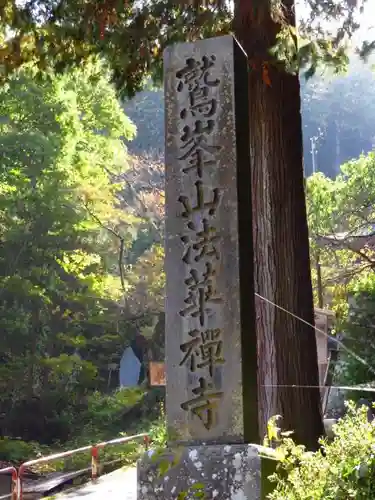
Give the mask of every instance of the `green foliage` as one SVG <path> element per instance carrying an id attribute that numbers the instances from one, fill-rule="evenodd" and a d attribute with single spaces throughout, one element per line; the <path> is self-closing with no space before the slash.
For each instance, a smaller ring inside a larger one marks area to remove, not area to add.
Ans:
<path id="1" fill-rule="evenodd" d="M 119 392 L 102 402 L 102 406 L 93 411 L 98 391 L 108 390 L 108 363 L 118 362 L 125 347 L 138 327 L 131 312 L 122 305 L 137 289 L 139 277 L 125 267 L 127 252 L 133 248 L 140 229 L 146 224 L 129 206 L 123 207 L 124 182 L 120 179 L 129 167 L 129 158 L 124 142 L 134 136 L 135 127 L 124 114 L 104 66 L 99 61 L 92 61 L 67 74 L 37 78 L 32 64 L 14 74 L 0 90 L 0 285 L 0 320 L 2 351 L 0 356 L 1 422 L 2 433 L 51 444 L 57 440 L 66 440 L 78 432 L 82 423 L 75 416 L 89 407 L 89 418 L 103 425 L 106 409 L 110 413 L 125 403 Z M 150 321 L 147 315 L 150 308 L 160 307 L 160 299 L 155 307 L 150 301 L 163 285 L 162 255 L 157 247 L 145 258 L 142 250 L 134 258 L 136 267 L 141 256 L 141 269 L 150 276 L 149 303 L 144 302 L 138 318 L 146 324 Z M 134 395 L 131 406 L 139 400 Z"/>
<path id="2" fill-rule="evenodd" d="M 113 428 L 114 426 L 125 412 L 138 403 L 144 395 L 144 393 L 139 387 L 134 389 L 126 389 L 118 390 L 111 394 L 105 395 L 95 392 L 88 397 L 87 418 L 91 425 L 105 429 Z"/>
<path id="3" fill-rule="evenodd" d="M 276 484 L 276 489 L 267 497 L 271 500 L 316 500 L 320 499 L 329 500 L 346 500 L 350 498 L 367 500 L 375 496 L 375 460 L 374 456 L 375 436 L 375 426 L 371 423 L 367 422 L 366 409 L 355 410 L 354 405 L 349 403 L 347 415 L 334 427 L 335 437 L 330 443 L 326 440 L 321 441 L 322 449 L 314 453 L 307 453 L 303 446 L 296 446 L 291 438 L 285 438 L 278 450 L 282 457 L 276 473 L 271 478 Z"/>
<path id="4" fill-rule="evenodd" d="M 312 233 L 316 236 L 331 235 L 340 232 L 350 232 L 350 236 L 356 237 L 368 234 L 371 229 L 371 225 L 374 220 L 374 215 L 372 207 L 372 202 L 375 196 L 375 177 L 374 173 L 375 155 L 372 151 L 367 156 L 362 155 L 359 159 L 348 162 L 341 166 L 341 173 L 332 181 L 323 174 L 318 173 L 310 177 L 307 182 L 307 198 L 309 206 L 309 219 Z"/>
<path id="5" fill-rule="evenodd" d="M 227 7 L 219 12 L 213 9 L 205 9 L 201 12 L 192 7 L 181 6 L 165 1 L 157 1 L 145 4 L 138 4 L 133 0 L 126 2 L 115 0 L 88 1 L 84 0 L 72 1 L 68 0 L 56 6 L 48 1 L 39 2 L 37 10 L 29 4 L 19 5 L 11 1 L 4 1 L 0 7 L 0 33 L 12 29 L 12 39 L 4 40 L 0 48 L 0 62 L 3 72 L 7 74 L 26 62 L 34 61 L 42 71 L 52 66 L 56 72 L 78 65 L 91 56 L 99 54 L 105 57 L 111 63 L 114 79 L 118 87 L 130 94 L 144 85 L 146 75 L 152 71 L 156 77 L 161 75 L 162 50 L 167 44 L 188 38 L 207 37 L 224 29 L 229 23 L 229 11 Z"/>
<path id="6" fill-rule="evenodd" d="M 22 463 L 27 456 L 30 460 L 31 459 L 40 457 L 43 451 L 46 451 L 46 448 L 42 447 L 39 443 L 35 442 L 26 442 L 19 439 L 13 439 L 6 437 L 0 437 L 0 460 L 5 461 L 9 461 L 12 463 L 17 464 Z"/>
<path id="7" fill-rule="evenodd" d="M 161 406 L 159 419 L 153 422 L 148 432 L 149 432 L 150 438 L 153 444 L 153 447 L 158 448 L 163 448 L 166 446 L 168 437 L 167 433 L 166 418 L 165 411 L 163 403 Z"/>
<path id="8" fill-rule="evenodd" d="M 180 492 L 178 495 L 177 500 L 186 500 L 187 498 L 202 499 L 206 498 L 204 484 L 202 483 L 196 482 L 198 483 L 195 483 L 190 486 L 188 491 Z"/>
<path id="9" fill-rule="evenodd" d="M 346 302 L 349 291 L 358 282 L 373 274 L 375 266 L 375 257 L 370 240 L 375 222 L 375 154 L 371 152 L 367 155 L 347 163 L 341 167 L 341 173 L 333 181 L 320 173 L 311 176 L 307 181 L 306 190 L 311 252 L 314 270 L 318 257 L 321 265 L 322 278 L 326 299 L 331 301 L 342 320 L 346 320 L 347 310 Z M 317 276 L 314 272 L 313 279 L 315 289 L 317 285 Z"/>
<path id="10" fill-rule="evenodd" d="M 373 327 L 375 319 L 375 275 L 365 275 L 362 280 L 358 279 L 351 289 L 351 297 L 352 303 L 348 317 L 343 327 L 344 333 L 344 345 L 356 354 L 356 358 L 348 353 L 344 352 L 340 355 L 341 365 L 339 380 L 340 383 L 354 385 L 366 385 L 375 381 L 375 349 L 372 341 L 373 335 Z M 358 392 L 356 396 L 363 396 L 369 398 L 371 394 L 362 394 Z"/>
<path id="11" fill-rule="evenodd" d="M 131 269 L 129 273 L 129 283 L 132 296 L 133 310 L 142 311 L 147 305 L 155 311 L 159 311 L 163 309 L 164 299 L 165 276 L 164 267 L 164 249 L 160 244 L 155 244 L 139 258 L 137 262 Z M 142 281 L 138 278 L 142 276 Z"/>
<path id="12" fill-rule="evenodd" d="M 222 0 L 210 4 L 198 2 L 194 5 L 190 2 L 179 3 L 159 0 L 138 4 L 133 0 L 125 2 L 121 0 L 67 0 L 56 4 L 47 0 L 39 1 L 36 9 L 34 2 L 18 3 L 7 0 L 0 5 L 0 34 L 13 33 L 8 39 L 4 36 L 0 40 L 0 63 L 4 75 L 28 62 L 35 61 L 41 71 L 50 66 L 59 71 L 73 65 L 78 65 L 90 56 L 100 54 L 110 61 L 117 87 L 130 95 L 144 85 L 146 76 L 152 73 L 157 78 L 161 78 L 162 51 L 167 45 L 178 41 L 193 40 L 230 32 L 232 28 L 233 10 L 230 3 Z M 310 0 L 308 13 L 300 27 L 300 38 L 304 41 L 296 48 L 296 34 L 287 26 L 281 31 L 276 50 L 280 61 L 286 59 L 291 70 L 296 70 L 296 63 L 304 68 L 307 76 L 313 75 L 321 62 L 341 69 L 347 61 L 346 48 L 347 37 L 352 35 L 358 28 L 355 19 L 357 2 L 345 0 L 338 4 L 332 0 Z M 254 18 L 260 9 L 272 10 L 278 20 L 282 19 L 279 2 L 255 2 L 251 5 Z M 361 54 L 365 58 L 374 46 L 369 40 L 362 48 Z M 327 30 L 327 21 L 335 21 L 338 30 Z"/>
<path id="13" fill-rule="evenodd" d="M 375 380 L 375 352 L 372 345 L 374 319 L 375 277 L 374 229 L 375 225 L 375 156 L 373 152 L 342 165 L 340 174 L 333 181 L 320 173 L 309 178 L 307 182 L 307 201 L 310 235 L 310 243 L 313 273 L 313 284 L 317 295 L 317 277 L 316 264 L 320 263 L 325 305 L 336 311 L 338 319 L 336 329 L 344 334 L 343 342 L 347 350 L 340 350 L 340 370 L 335 373 L 337 382 L 346 385 L 367 384 Z M 354 302 L 349 309 L 349 299 Z M 356 397 L 362 395 L 357 391 Z"/>
<path id="14" fill-rule="evenodd" d="M 122 389 L 110 395 L 105 395 L 95 392 L 89 398 L 87 409 L 83 409 L 79 417 L 80 422 L 79 431 L 76 435 L 65 442 L 56 443 L 52 446 L 43 446 L 33 441 L 26 442 L 19 439 L 0 438 L 0 460 L 21 463 L 27 459 L 37 458 L 72 449 L 76 449 L 88 445 L 110 440 L 119 437 L 124 437 L 142 433 L 148 433 L 152 441 L 152 446 L 158 448 L 165 448 L 167 439 L 164 410 L 162 405 L 159 417 L 152 422 L 147 418 L 129 425 L 124 417 L 140 401 L 144 394 L 140 389 Z M 117 468 L 122 465 L 133 464 L 145 451 L 143 438 L 130 442 L 107 446 L 100 449 L 99 454 L 99 463 L 101 467 L 113 464 Z M 90 466 L 90 452 L 81 452 L 64 459 L 55 460 L 35 467 L 38 472 L 66 471 L 79 470 Z M 122 432 L 123 427 L 129 427 L 129 433 Z"/>
<path id="15" fill-rule="evenodd" d="M 50 68 L 55 65 L 60 69 L 65 49 L 72 54 L 79 45 L 69 48 L 68 38 L 60 37 L 54 49 L 50 44 L 53 28 L 42 24 L 32 27 L 33 10 L 25 11 L 21 22 L 15 4 L 0 5 L 0 32 L 12 25 L 13 33 L 20 42 L 20 61 L 0 35 L 0 66 L 2 82 L 0 93 L 0 320 L 2 350 L 0 357 L 0 426 L 2 435 L 21 437 L 24 441 L 10 441 L 2 446 L 4 459 L 26 459 L 36 455 L 36 440 L 50 447 L 42 449 L 44 454 L 116 437 L 127 428 L 131 434 L 141 423 L 128 421 L 127 412 L 143 416 L 144 390 L 111 391 L 118 377 L 116 372 L 109 381 L 109 365 L 119 362 L 124 349 L 143 325 L 149 327 L 162 309 L 162 290 L 164 283 L 162 246 L 153 243 L 162 225 L 157 226 L 152 215 L 154 192 L 147 192 L 141 201 L 146 208 L 143 212 L 128 194 L 128 187 L 133 187 L 126 177 L 132 163 L 126 145 L 135 135 L 136 128 L 124 113 L 111 80 L 112 74 L 102 60 L 94 56 L 89 44 L 83 47 L 81 64 L 68 72 L 56 74 Z M 129 444 L 103 451 L 103 457 L 128 459 L 140 450 L 140 445 Z M 87 454 L 67 462 L 59 462 L 47 467 L 57 469 L 70 468 L 78 464 L 87 465 Z M 44 49 L 34 44 L 42 34 L 45 38 Z M 12 72 L 5 77 L 10 64 Z"/>
<path id="16" fill-rule="evenodd" d="M 96 392 L 90 397 L 88 407 L 80 417 L 86 423 L 81 426 L 79 435 L 63 445 L 64 449 L 77 448 L 89 443 L 95 444 L 119 437 L 124 437 L 142 433 L 148 433 L 152 441 L 152 447 L 165 447 L 167 438 L 164 412 L 162 407 L 159 418 L 152 421 L 146 418 L 140 420 L 132 425 L 126 424 L 125 416 L 140 401 L 144 394 L 140 389 L 122 389 L 110 395 L 102 395 Z M 117 465 L 134 463 L 145 451 L 143 439 L 125 443 L 107 446 L 100 449 L 99 456 L 99 464 L 104 464 L 117 461 Z M 79 454 L 59 463 L 54 463 L 54 470 L 74 470 L 86 467 L 88 463 L 88 456 L 84 454 Z M 123 432 L 124 426 L 129 428 L 129 432 Z"/>

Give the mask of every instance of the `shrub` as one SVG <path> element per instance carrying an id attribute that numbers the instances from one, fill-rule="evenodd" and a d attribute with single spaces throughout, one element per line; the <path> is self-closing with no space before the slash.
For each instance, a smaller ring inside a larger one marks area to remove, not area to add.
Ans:
<path id="1" fill-rule="evenodd" d="M 278 465 L 276 473 L 269 479 L 276 483 L 276 489 L 267 497 L 271 500 L 315 500 L 319 499 L 330 500 L 364 499 L 369 500 L 375 497 L 375 424 L 367 421 L 365 408 L 355 409 L 354 402 L 347 403 L 348 413 L 334 426 L 335 438 L 329 443 L 326 438 L 320 441 L 321 449 L 313 453 L 306 452 L 304 446 L 298 446 L 289 438 L 283 438 L 278 449 L 283 457 Z"/>
<path id="2" fill-rule="evenodd" d="M 20 439 L 14 439 L 6 437 L 0 437 L 0 461 L 11 462 L 17 464 L 22 462 L 28 459 L 36 458 L 40 456 L 45 448 L 41 446 L 35 442 L 27 442 Z"/>
<path id="3" fill-rule="evenodd" d="M 95 392 L 88 397 L 87 419 L 95 426 L 96 425 L 102 428 L 110 426 L 119 421 L 125 412 L 141 401 L 141 400 L 144 395 L 144 391 L 140 388 L 125 388 L 119 389 L 113 393 L 108 395 L 104 395 L 98 392 Z"/>
<path id="4" fill-rule="evenodd" d="M 371 279 L 363 280 L 358 284 L 352 296 L 354 300 L 347 321 L 343 324 L 344 332 L 343 341 L 346 347 L 356 354 L 356 357 L 345 351 L 340 353 L 341 364 L 340 383 L 351 385 L 364 384 L 375 381 L 374 371 L 372 367 L 375 365 L 375 349 L 372 341 L 373 335 L 375 316 L 375 276 Z M 369 395 L 363 395 L 360 397 L 368 397 Z"/>
<path id="5" fill-rule="evenodd" d="M 150 427 L 148 432 L 154 447 L 157 448 L 165 448 L 167 445 L 167 439 L 168 435 L 166 422 L 166 418 L 164 404 L 162 403 L 160 407 L 160 416 L 158 420 L 154 421 Z"/>

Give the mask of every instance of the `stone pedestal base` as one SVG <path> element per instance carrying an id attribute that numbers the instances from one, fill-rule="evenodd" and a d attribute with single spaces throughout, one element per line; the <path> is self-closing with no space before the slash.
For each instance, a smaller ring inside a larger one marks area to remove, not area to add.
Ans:
<path id="1" fill-rule="evenodd" d="M 138 500 L 175 500 L 182 498 L 188 500 L 192 499 L 243 500 L 259 500 L 261 496 L 261 459 L 256 448 L 251 445 L 239 444 L 241 445 L 213 445 L 181 448 L 146 454 L 138 463 Z M 187 496 L 181 496 L 183 492 Z"/>

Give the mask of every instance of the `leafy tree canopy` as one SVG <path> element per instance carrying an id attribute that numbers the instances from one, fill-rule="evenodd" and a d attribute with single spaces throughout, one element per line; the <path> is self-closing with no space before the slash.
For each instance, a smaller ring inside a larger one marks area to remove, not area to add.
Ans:
<path id="1" fill-rule="evenodd" d="M 136 287 L 133 274 L 125 269 L 126 253 L 133 247 L 139 228 L 145 223 L 132 210 L 123 210 L 121 196 L 124 185 L 119 179 L 129 166 L 129 158 L 123 141 L 134 136 L 135 126 L 125 117 L 103 65 L 93 60 L 80 68 L 58 77 L 36 79 L 34 66 L 30 64 L 15 72 L 0 89 L 0 321 L 2 347 L 0 369 L 1 406 L 5 421 L 0 422 L 3 429 L 12 434 L 48 440 L 63 437 L 64 417 L 70 406 L 82 405 L 82 397 L 91 391 L 107 385 L 108 365 L 114 356 L 121 354 L 131 331 L 129 312 L 123 305 Z M 45 425 L 45 419 L 49 419 L 49 427 Z"/>
<path id="2" fill-rule="evenodd" d="M 41 71 L 52 65 L 58 71 L 70 65 L 78 65 L 91 54 L 102 54 L 111 63 L 114 79 L 119 89 L 131 95 L 144 84 L 144 77 L 152 72 L 155 77 L 160 77 L 162 51 L 166 45 L 178 41 L 192 40 L 225 33 L 232 31 L 233 11 L 229 3 L 222 0 L 204 8 L 200 2 L 175 2 L 156 0 L 138 3 L 133 0 L 26 0 L 20 3 L 13 0 L 3 0 L 0 5 L 0 63 L 3 76 L 28 61 L 35 61 Z M 355 15 L 363 6 L 366 0 L 307 0 L 307 14 L 300 27 L 300 43 L 296 47 L 296 35 L 287 25 L 280 31 L 279 42 L 276 50 L 278 58 L 294 71 L 299 67 L 305 67 L 307 76 L 313 75 L 320 61 L 341 68 L 347 62 L 346 47 L 347 41 L 359 27 Z M 251 15 L 256 16 L 263 9 L 273 9 L 274 14 L 283 25 L 281 2 L 253 0 Z M 368 40 L 361 49 L 362 56 L 366 56 L 374 46 L 374 42 Z M 328 22 L 334 20 L 338 29 L 332 30 Z"/>
<path id="3" fill-rule="evenodd" d="M 343 306 L 342 300 L 353 287 L 374 274 L 375 266 L 375 254 L 374 249 L 375 237 L 375 153 L 368 154 L 341 166 L 341 173 L 333 180 L 319 172 L 307 179 L 307 205 L 310 236 L 311 256 L 314 263 L 318 258 L 321 264 L 323 283 L 327 302 L 335 302 L 335 294 L 338 301 Z M 316 275 L 314 275 L 315 286 L 317 286 Z"/>

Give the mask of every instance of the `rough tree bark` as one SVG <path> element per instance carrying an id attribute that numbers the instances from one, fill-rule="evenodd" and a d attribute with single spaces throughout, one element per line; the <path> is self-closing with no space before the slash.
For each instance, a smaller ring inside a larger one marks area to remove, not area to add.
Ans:
<path id="1" fill-rule="evenodd" d="M 311 282 L 303 171 L 303 161 L 299 79 L 272 65 L 266 65 L 270 58 L 268 50 L 274 45 L 281 25 L 271 12 L 271 0 L 236 0 L 234 27 L 235 33 L 248 55 L 250 67 L 249 71 L 251 166 L 252 171 L 255 268 L 255 289 L 257 293 L 314 325 L 313 300 Z M 257 328 L 258 332 L 260 425 L 263 436 L 266 431 L 266 424 L 271 415 L 282 414 L 282 428 L 294 430 L 294 439 L 312 449 L 317 449 L 318 437 L 324 434 L 321 411 L 320 390 L 305 387 L 319 386 L 315 333 L 312 328 L 257 297 Z M 284 0 L 284 20 L 295 26 L 294 1 Z M 292 385 L 301 386 L 306 388 L 284 387 Z"/>

